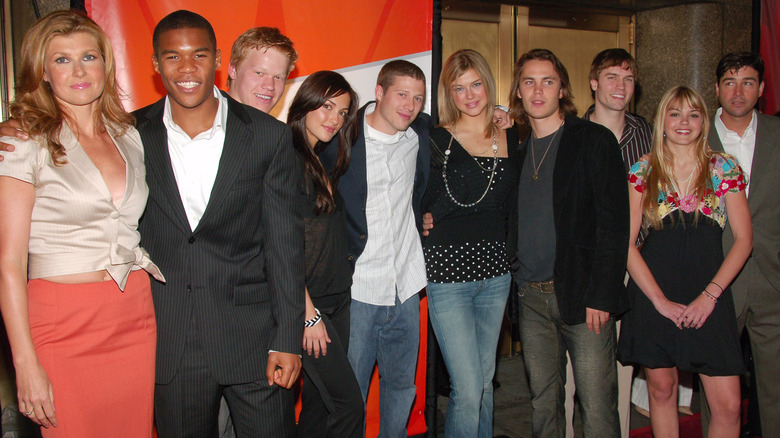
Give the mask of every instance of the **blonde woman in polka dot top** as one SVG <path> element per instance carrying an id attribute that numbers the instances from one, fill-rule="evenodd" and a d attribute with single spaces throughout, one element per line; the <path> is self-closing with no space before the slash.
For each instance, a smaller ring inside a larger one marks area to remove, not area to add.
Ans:
<path id="1" fill-rule="evenodd" d="M 451 393 L 446 415 L 445 436 L 492 437 L 493 395 L 492 380 L 495 368 L 496 347 L 511 280 L 505 242 L 507 214 L 506 204 L 517 183 L 518 177 L 515 153 L 518 145 L 518 133 L 514 130 L 502 131 L 493 124 L 495 87 L 493 76 L 485 59 L 474 50 L 462 50 L 453 54 L 446 62 L 442 70 L 438 93 L 440 125 L 431 132 L 431 170 L 429 183 L 423 202 L 423 210 L 432 213 L 435 224 L 424 241 L 428 285 L 427 289 L 430 319 L 450 375 Z"/>

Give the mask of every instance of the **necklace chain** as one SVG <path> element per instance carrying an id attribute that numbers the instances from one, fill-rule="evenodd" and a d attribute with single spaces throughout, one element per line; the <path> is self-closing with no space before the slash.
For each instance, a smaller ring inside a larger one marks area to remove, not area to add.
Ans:
<path id="1" fill-rule="evenodd" d="M 681 199 L 689 195 L 690 183 L 693 175 L 700 165 L 696 162 L 692 168 L 691 172 L 685 180 L 681 181 L 677 181 L 676 174 L 675 176 L 673 172 L 673 179 L 672 183 L 675 191 Z M 685 183 L 685 193 L 681 193 L 679 189 L 678 184 L 682 184 Z"/>
<path id="2" fill-rule="evenodd" d="M 539 173 L 540 168 L 557 136 L 560 131 L 565 121 L 564 119 L 559 127 L 555 132 L 546 149 L 538 165 L 536 164 L 534 148 L 534 141 L 535 139 L 532 135 L 531 140 L 531 145 L 532 159 L 534 171 L 533 170 L 532 179 L 536 182 L 539 178 Z"/>
<path id="3" fill-rule="evenodd" d="M 493 127 L 493 137 L 492 141 L 493 157 L 493 167 L 489 170 L 490 175 L 486 189 L 480 197 L 474 203 L 463 203 L 457 200 L 452 193 L 448 184 L 447 169 L 448 162 L 451 151 L 451 147 L 453 139 L 457 140 L 456 133 L 456 127 L 453 123 L 453 131 L 445 153 L 442 169 L 442 176 L 444 183 L 445 189 L 450 199 L 458 206 L 467 208 L 479 204 L 485 197 L 491 188 L 497 168 L 498 158 L 498 149 L 496 129 Z M 489 171 L 483 167 L 476 158 L 466 151 L 483 171 Z"/>

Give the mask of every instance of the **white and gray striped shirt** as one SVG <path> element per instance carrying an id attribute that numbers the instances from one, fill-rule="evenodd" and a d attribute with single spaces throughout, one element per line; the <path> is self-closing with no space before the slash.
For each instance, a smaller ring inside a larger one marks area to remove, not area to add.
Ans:
<path id="1" fill-rule="evenodd" d="M 401 303 L 417 293 L 427 284 L 423 254 L 412 205 L 415 173 L 419 142 L 418 136 L 411 128 L 393 135 L 387 135 L 372 128 L 364 121 L 366 152 L 367 197 L 365 211 L 367 221 L 368 235 L 365 248 L 356 262 L 352 288 L 352 299 L 373 305 L 394 306 L 396 295 Z M 372 113 L 376 106 L 369 106 L 366 110 L 366 115 Z"/>

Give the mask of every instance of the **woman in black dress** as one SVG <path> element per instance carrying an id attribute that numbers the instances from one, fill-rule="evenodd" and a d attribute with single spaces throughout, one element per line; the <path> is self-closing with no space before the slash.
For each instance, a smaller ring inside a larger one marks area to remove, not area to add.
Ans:
<path id="1" fill-rule="evenodd" d="M 741 169 L 733 157 L 711 151 L 705 137 L 710 128 L 706 106 L 699 94 L 686 87 L 675 87 L 665 94 L 656 113 L 654 137 L 649 158 L 634 164 L 629 174 L 631 213 L 631 236 L 629 248 L 628 269 L 630 275 L 629 292 L 635 302 L 632 309 L 624 318 L 617 356 L 621 362 L 645 366 L 649 392 L 651 426 L 656 437 L 676 437 L 679 433 L 677 409 L 677 369 L 699 373 L 712 411 L 709 437 L 738 437 L 740 429 L 740 376 L 744 371 L 738 338 L 736 318 L 729 286 L 746 261 L 752 249 L 751 220 L 745 193 L 746 183 Z M 727 219 L 735 238 L 735 243 L 724 259 L 721 238 Z M 634 245 L 643 221 L 649 232 L 640 251 Z"/>
<path id="2" fill-rule="evenodd" d="M 342 75 L 331 71 L 320 71 L 311 75 L 303 82 L 290 107 L 287 121 L 292 130 L 294 147 L 304 160 L 306 175 L 306 204 L 304 208 L 305 239 L 306 317 L 303 340 L 303 359 L 304 381 L 301 397 L 302 409 L 297 427 L 298 437 L 362 437 L 364 412 L 362 396 L 347 357 L 349 331 L 352 273 L 347 256 L 347 240 L 343 201 L 335 187 L 349 164 L 349 147 L 357 134 L 356 118 L 359 98 Z M 340 147 L 338 162 L 330 177 L 315 154 L 323 148 L 338 134 Z"/>

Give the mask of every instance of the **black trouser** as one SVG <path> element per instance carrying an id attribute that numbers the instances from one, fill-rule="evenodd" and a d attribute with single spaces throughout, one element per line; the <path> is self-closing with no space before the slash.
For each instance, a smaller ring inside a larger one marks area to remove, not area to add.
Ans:
<path id="1" fill-rule="evenodd" d="M 309 355 L 304 351 L 302 356 L 304 375 L 303 387 L 301 395 L 302 409 L 296 431 L 298 437 L 361 438 L 363 433 L 364 405 L 360 389 L 347 357 L 349 338 L 351 296 L 348 292 L 341 302 L 329 308 L 319 308 L 321 315 L 331 341 L 327 346 L 327 354 L 318 358 Z"/>
<path id="2" fill-rule="evenodd" d="M 200 345 L 197 325 L 193 321 L 191 329 L 186 341 L 184 352 L 180 366 L 174 379 L 168 384 L 155 386 L 155 396 L 154 405 L 156 422 L 159 438 L 198 437 L 206 438 L 217 437 L 217 421 L 221 396 L 225 398 L 229 407 L 237 437 L 265 437 L 270 438 L 291 437 L 294 433 L 294 407 L 293 392 L 275 385 L 269 386 L 265 377 L 255 382 L 227 386 L 218 384 L 213 378 L 206 362 L 205 354 Z"/>

